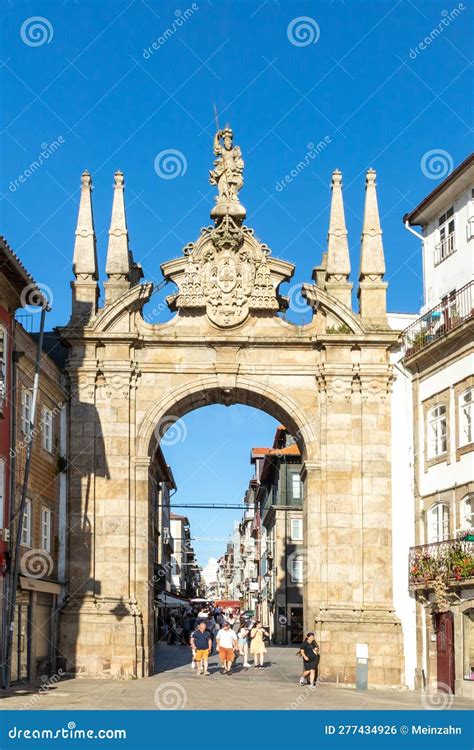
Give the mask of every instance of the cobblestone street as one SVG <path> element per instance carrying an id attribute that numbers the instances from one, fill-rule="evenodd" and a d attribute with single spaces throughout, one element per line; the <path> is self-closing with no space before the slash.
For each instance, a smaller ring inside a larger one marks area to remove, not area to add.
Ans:
<path id="1" fill-rule="evenodd" d="M 236 664 L 234 673 L 229 677 L 220 674 L 217 657 L 213 656 L 210 661 L 210 677 L 200 676 L 191 668 L 188 649 L 184 647 L 160 645 L 157 651 L 157 664 L 160 672 L 147 679 L 133 681 L 77 679 L 62 680 L 47 690 L 13 688 L 7 695 L 3 694 L 0 709 L 33 709 L 37 710 L 78 709 L 84 710 L 117 709 L 149 710 L 158 709 L 212 709 L 233 710 L 237 709 L 296 710 L 422 709 L 429 705 L 436 708 L 450 698 L 441 695 L 423 696 L 419 691 L 373 690 L 363 693 L 351 688 L 322 683 L 315 689 L 298 685 L 301 662 L 296 656 L 296 648 L 272 647 L 268 650 L 265 670 L 243 669 L 241 659 Z M 472 701 L 455 697 L 451 707 L 455 709 L 473 709 Z"/>

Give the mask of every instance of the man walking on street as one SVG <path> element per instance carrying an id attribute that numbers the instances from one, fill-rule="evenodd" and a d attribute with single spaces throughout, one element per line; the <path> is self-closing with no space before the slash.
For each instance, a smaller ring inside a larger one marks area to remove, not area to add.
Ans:
<path id="1" fill-rule="evenodd" d="M 197 665 L 196 674 L 203 674 L 209 676 L 208 665 L 209 654 L 212 647 L 212 639 L 210 634 L 207 630 L 205 621 L 201 621 L 195 631 L 191 635 L 190 644 L 194 654 L 194 659 Z"/>
<path id="2" fill-rule="evenodd" d="M 216 639 L 221 665 L 221 673 L 229 675 L 231 674 L 231 670 L 235 655 L 235 651 L 237 648 L 237 637 L 235 632 L 230 627 L 229 622 L 224 622 L 222 628 L 218 631 Z"/>

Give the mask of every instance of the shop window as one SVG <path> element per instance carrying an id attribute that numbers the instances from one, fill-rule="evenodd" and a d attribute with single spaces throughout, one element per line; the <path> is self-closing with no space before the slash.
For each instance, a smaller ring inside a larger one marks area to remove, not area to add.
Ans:
<path id="1" fill-rule="evenodd" d="M 449 509 L 447 505 L 442 503 L 438 503 L 430 508 L 428 512 L 428 542 L 431 543 L 443 541 L 449 538 Z"/>

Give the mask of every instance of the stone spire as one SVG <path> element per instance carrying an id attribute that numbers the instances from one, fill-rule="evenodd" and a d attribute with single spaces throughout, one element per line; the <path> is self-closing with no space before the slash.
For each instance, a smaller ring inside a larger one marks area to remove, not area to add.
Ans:
<path id="1" fill-rule="evenodd" d="M 114 176 L 114 194 L 106 264 L 106 272 L 110 280 L 105 283 L 105 305 L 109 304 L 130 288 L 130 274 L 133 264 L 128 244 L 128 232 L 126 222 L 124 199 L 124 176 L 121 171 L 117 171 Z"/>
<path id="2" fill-rule="evenodd" d="M 332 194 L 329 226 L 326 271 L 326 281 L 325 285 L 328 293 L 337 298 L 351 309 L 351 296 L 352 284 L 348 281 L 351 270 L 342 192 L 342 173 L 338 170 L 334 170 L 332 177 Z"/>
<path id="3" fill-rule="evenodd" d="M 92 181 L 89 173 L 86 169 L 81 176 L 81 194 L 79 207 L 73 258 L 73 270 L 75 277 L 75 281 L 71 282 L 72 294 L 72 315 L 76 322 L 86 320 L 96 314 L 99 291 L 97 282 L 98 278 L 98 269 L 96 249 L 96 240 L 94 227 L 91 195 L 92 189 Z"/>
<path id="4" fill-rule="evenodd" d="M 387 283 L 382 281 L 385 273 L 385 262 L 376 190 L 376 173 L 374 169 L 369 169 L 366 176 L 366 190 L 364 216 L 361 243 L 360 269 L 358 294 L 361 316 L 375 324 L 386 324 L 386 293 Z"/>

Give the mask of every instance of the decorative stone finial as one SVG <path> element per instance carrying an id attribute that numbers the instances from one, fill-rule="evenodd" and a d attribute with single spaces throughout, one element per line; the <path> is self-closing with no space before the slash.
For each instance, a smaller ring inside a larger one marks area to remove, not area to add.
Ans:
<path id="1" fill-rule="evenodd" d="M 130 288 L 131 254 L 128 245 L 128 233 L 126 219 L 124 199 L 124 176 L 121 171 L 117 171 L 114 176 L 114 192 L 106 266 L 106 272 L 110 281 L 105 282 L 106 298 L 106 305 Z"/>
<path id="2" fill-rule="evenodd" d="M 92 182 L 90 173 L 86 170 L 81 174 L 81 192 L 75 238 L 73 261 L 73 269 L 75 280 L 71 282 L 72 292 L 72 320 L 76 323 L 84 323 L 96 314 L 99 291 L 97 281 L 99 277 L 96 248 L 96 239 L 94 227 L 92 205 Z"/>
<path id="3" fill-rule="evenodd" d="M 96 240 L 93 219 L 91 194 L 92 188 L 92 182 L 90 174 L 86 169 L 81 176 L 81 183 L 82 183 L 77 225 L 73 261 L 73 268 L 76 279 L 84 275 L 91 276 L 94 280 L 98 279 L 98 273 L 96 251 Z"/>
<path id="4" fill-rule="evenodd" d="M 384 253 L 382 239 L 382 232 L 379 215 L 376 187 L 376 173 L 374 169 L 370 168 L 367 172 L 366 179 L 366 194 L 361 244 L 360 281 L 367 277 L 377 277 L 382 278 L 385 273 L 385 266 Z"/>
<path id="5" fill-rule="evenodd" d="M 348 280 L 351 269 L 343 202 L 342 189 L 342 174 L 337 168 L 332 174 L 332 192 L 330 216 L 328 235 L 328 243 L 326 269 L 326 288 L 329 294 L 333 295 L 350 308 L 352 285 Z"/>
<path id="6" fill-rule="evenodd" d="M 334 170 L 332 177 L 332 193 L 328 239 L 327 266 L 327 273 L 329 277 L 333 277 L 339 280 L 347 280 L 351 270 L 344 210 L 342 192 L 342 173 L 338 170 Z"/>
<path id="7" fill-rule="evenodd" d="M 233 145 L 233 131 L 227 127 L 222 130 L 218 130 L 214 138 L 214 155 L 217 157 L 214 162 L 214 169 L 210 171 L 210 183 L 218 187 L 218 196 L 216 196 L 216 205 L 211 212 L 211 217 L 217 222 L 225 216 L 230 216 L 240 225 L 246 217 L 246 211 L 239 201 L 238 193 L 243 185 L 243 172 L 244 164 L 240 147 Z"/>
<path id="8" fill-rule="evenodd" d="M 387 283 L 382 280 L 385 273 L 385 263 L 381 229 L 376 190 L 376 172 L 372 168 L 367 171 L 365 203 L 361 245 L 359 284 L 358 294 L 361 316 L 378 327 L 387 325 L 386 310 L 386 293 Z"/>

